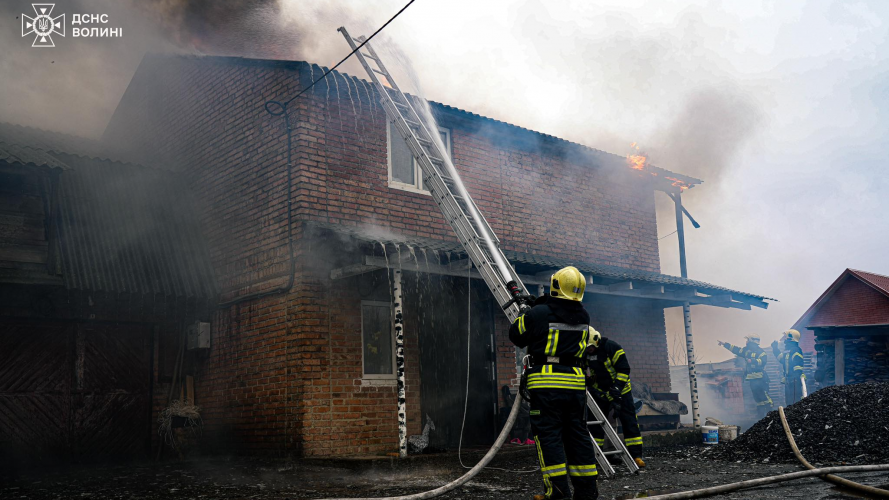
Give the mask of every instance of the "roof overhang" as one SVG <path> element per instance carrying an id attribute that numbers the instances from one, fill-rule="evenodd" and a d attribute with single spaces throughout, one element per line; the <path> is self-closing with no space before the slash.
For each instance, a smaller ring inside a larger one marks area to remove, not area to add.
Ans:
<path id="1" fill-rule="evenodd" d="M 749 310 L 753 307 L 766 309 L 771 298 L 732 290 L 703 282 L 648 271 L 565 260 L 506 250 L 504 254 L 515 267 L 521 264 L 518 276 L 527 287 L 548 287 L 553 272 L 567 265 L 574 265 L 585 274 L 587 279 L 586 294 L 603 295 L 660 301 L 662 307 L 675 307 L 685 304 Z M 361 254 L 354 262 L 332 269 L 328 275 L 334 281 L 383 269 L 398 267 L 404 271 L 482 279 L 481 275 L 475 270 L 457 242 L 395 235 L 390 232 L 374 234 L 371 228 L 348 227 L 314 222 L 309 224 L 317 230 L 329 230 L 374 245 L 390 245 L 395 248 L 384 255 L 374 255 L 372 249 Z M 428 261 L 428 254 L 436 252 L 448 252 L 450 257 L 447 263 Z M 414 251 L 399 251 L 404 246 Z"/>

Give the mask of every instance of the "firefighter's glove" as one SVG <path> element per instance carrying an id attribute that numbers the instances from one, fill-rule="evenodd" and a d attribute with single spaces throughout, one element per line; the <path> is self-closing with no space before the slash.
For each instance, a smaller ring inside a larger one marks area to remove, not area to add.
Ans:
<path id="1" fill-rule="evenodd" d="M 621 392 L 617 387 L 613 387 L 609 389 L 608 393 L 610 397 L 613 401 L 617 401 L 621 399 Z"/>

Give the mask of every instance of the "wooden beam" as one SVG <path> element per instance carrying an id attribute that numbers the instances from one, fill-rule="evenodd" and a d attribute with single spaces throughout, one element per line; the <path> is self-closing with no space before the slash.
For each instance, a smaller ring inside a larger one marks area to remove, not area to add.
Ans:
<path id="1" fill-rule="evenodd" d="M 609 291 L 624 291 L 633 289 L 633 281 L 626 281 L 607 285 Z"/>
<path id="2" fill-rule="evenodd" d="M 354 264 L 331 270 L 330 275 L 330 279 L 335 280 L 342 279 L 362 274 L 363 274 L 387 267 L 385 265 L 381 266 L 362 264 Z"/>
<path id="3" fill-rule="evenodd" d="M 844 338 L 839 338 L 835 340 L 835 385 L 840 386 L 845 385 L 844 374 L 845 369 L 844 342 Z"/>

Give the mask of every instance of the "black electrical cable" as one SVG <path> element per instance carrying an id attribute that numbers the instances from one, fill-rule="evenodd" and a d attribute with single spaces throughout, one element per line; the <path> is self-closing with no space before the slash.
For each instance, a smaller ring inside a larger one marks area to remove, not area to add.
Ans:
<path id="1" fill-rule="evenodd" d="M 397 12 L 385 23 L 364 41 L 348 54 L 335 65 L 326 71 L 317 79 L 293 97 L 284 102 L 285 107 L 291 102 L 299 97 L 312 88 L 316 84 L 322 80 L 338 67 L 379 33 L 403 12 L 416 0 L 411 0 Z"/>
<path id="2" fill-rule="evenodd" d="M 294 284 L 295 266 L 295 258 L 293 252 L 292 219 L 292 131 L 288 111 L 288 105 L 309 90 L 338 67 L 379 33 L 417 0 L 411 0 L 357 47 L 331 68 L 325 71 L 322 75 L 293 97 L 285 101 L 271 100 L 264 104 L 265 111 L 274 116 L 282 116 L 285 122 L 287 138 L 287 209 L 289 265 L 289 278 L 287 283 L 281 287 L 271 290 L 244 295 L 225 302 L 219 303 L 219 307 L 226 307 L 247 301 L 289 291 Z"/>

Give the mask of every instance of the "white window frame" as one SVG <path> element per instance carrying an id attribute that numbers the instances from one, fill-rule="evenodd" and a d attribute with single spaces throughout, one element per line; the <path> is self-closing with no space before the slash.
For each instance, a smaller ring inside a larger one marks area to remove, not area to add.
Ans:
<path id="1" fill-rule="evenodd" d="M 378 301 L 362 300 L 360 304 L 361 310 L 361 329 L 362 379 L 367 380 L 395 380 L 397 377 L 395 354 L 396 355 L 395 337 L 393 317 L 393 308 L 391 302 Z M 390 327 L 388 331 L 390 332 L 390 344 L 392 348 L 392 353 L 391 357 L 392 363 L 392 374 L 369 374 L 365 373 L 364 352 L 365 333 L 364 328 L 364 320 L 363 313 L 365 305 L 370 306 L 387 307 L 390 312 Z"/>
<path id="2" fill-rule="evenodd" d="M 421 194 L 431 195 L 429 191 L 423 188 L 422 171 L 415 158 L 412 158 L 412 166 L 414 171 L 415 183 L 413 184 L 404 183 L 393 178 L 392 170 L 392 148 L 393 126 L 392 121 L 387 121 L 387 155 L 388 177 L 388 187 Z M 439 132 L 445 134 L 446 139 L 445 144 L 446 152 L 449 157 L 452 157 L 452 142 L 451 130 L 443 127 L 439 127 Z"/>

